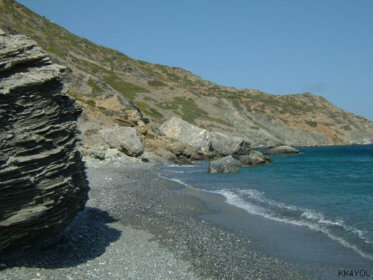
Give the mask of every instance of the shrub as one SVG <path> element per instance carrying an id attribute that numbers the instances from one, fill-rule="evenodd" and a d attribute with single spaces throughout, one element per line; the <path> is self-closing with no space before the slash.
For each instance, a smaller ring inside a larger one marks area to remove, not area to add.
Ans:
<path id="1" fill-rule="evenodd" d="M 167 73 L 168 78 L 172 81 L 179 81 L 181 79 L 177 74 L 168 72 Z"/>
<path id="2" fill-rule="evenodd" d="M 317 127 L 318 123 L 314 121 L 306 121 L 306 124 L 311 127 Z"/>
<path id="3" fill-rule="evenodd" d="M 159 112 L 153 108 L 148 104 L 144 102 L 140 101 L 135 101 L 137 102 L 134 102 L 136 106 L 140 108 L 141 111 L 148 115 L 149 115 L 155 119 L 162 119 L 163 117 L 163 115 Z"/>
<path id="4" fill-rule="evenodd" d="M 48 51 L 54 54 L 55 54 L 60 57 L 64 57 L 66 54 L 67 53 L 63 50 L 56 47 L 52 45 L 48 47 Z"/>
<path id="5" fill-rule="evenodd" d="M 161 81 L 157 80 L 152 80 L 147 82 L 148 84 L 149 85 L 155 87 L 163 87 L 167 85 Z"/>
<path id="6" fill-rule="evenodd" d="M 136 96 L 136 93 L 141 92 L 148 92 L 150 91 L 140 86 L 130 83 L 124 81 L 115 74 L 113 73 L 112 73 L 104 77 L 104 81 L 108 84 L 113 88 L 119 92 L 124 96 L 130 99 L 130 100 L 134 100 Z"/>
<path id="7" fill-rule="evenodd" d="M 91 88 L 93 94 L 97 93 L 101 93 L 103 90 L 90 78 L 89 77 L 88 84 Z"/>
<path id="8" fill-rule="evenodd" d="M 190 98 L 186 99 L 181 97 L 174 97 L 174 104 L 181 106 L 181 114 L 180 114 L 184 120 L 193 123 L 195 118 L 208 115 L 207 112 L 202 109 L 198 107 L 194 100 Z"/>
<path id="9" fill-rule="evenodd" d="M 90 106 L 95 107 L 96 106 L 96 102 L 94 100 L 91 99 L 87 100 L 84 102 Z"/>
<path id="10" fill-rule="evenodd" d="M 155 102 L 157 101 L 153 98 L 148 96 L 144 96 L 143 99 L 146 101 L 151 101 Z"/>

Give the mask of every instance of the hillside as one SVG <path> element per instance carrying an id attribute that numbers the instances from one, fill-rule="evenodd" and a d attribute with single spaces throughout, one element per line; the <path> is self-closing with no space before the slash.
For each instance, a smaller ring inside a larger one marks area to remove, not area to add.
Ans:
<path id="1" fill-rule="evenodd" d="M 309 145 L 360 144 L 373 143 L 373 123 L 362 117 L 346 112 L 332 104 L 322 97 L 307 93 L 287 95 L 274 95 L 251 89 L 239 89 L 219 85 L 201 78 L 181 68 L 149 63 L 131 58 L 115 50 L 94 44 L 88 40 L 72 34 L 65 29 L 40 16 L 12 0 L 0 0 L 0 27 L 4 29 L 9 28 L 32 38 L 49 53 L 53 60 L 70 68 L 64 80 L 69 93 L 83 107 L 86 117 L 82 122 L 81 128 L 86 135 L 92 134 L 97 129 L 114 123 L 135 126 L 149 119 L 154 128 L 175 115 L 201 127 L 247 138 L 255 146 L 269 146 L 281 143 L 303 146 Z"/>

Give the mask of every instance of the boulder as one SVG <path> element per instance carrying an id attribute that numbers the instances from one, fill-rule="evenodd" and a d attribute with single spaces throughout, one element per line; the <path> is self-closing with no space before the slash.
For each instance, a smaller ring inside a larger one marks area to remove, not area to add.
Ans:
<path id="1" fill-rule="evenodd" d="M 299 153 L 299 152 L 296 148 L 288 146 L 278 146 L 273 148 L 272 148 L 267 151 L 266 154 L 290 154 Z"/>
<path id="2" fill-rule="evenodd" d="M 261 152 L 252 150 L 249 154 L 245 155 L 234 155 L 234 158 L 240 161 L 241 165 L 244 166 L 256 166 L 263 165 L 269 163 L 273 162 L 272 161 L 270 157 L 266 155 L 263 155 Z"/>
<path id="3" fill-rule="evenodd" d="M 104 146 L 96 145 L 95 145 L 91 147 L 87 147 L 85 146 L 80 148 L 80 151 L 83 156 L 84 157 L 88 157 L 99 160 L 105 160 L 105 150 L 106 150 Z"/>
<path id="4" fill-rule="evenodd" d="M 176 117 L 174 117 L 163 123 L 160 129 L 167 137 L 187 144 L 196 148 L 200 152 L 204 153 L 213 152 L 217 156 L 227 156 L 239 152 L 243 154 L 249 152 L 250 144 L 244 139 L 240 137 L 232 137 L 220 132 L 210 131 L 200 128 Z"/>
<path id="5" fill-rule="evenodd" d="M 77 119 L 82 110 L 64 93 L 61 75 L 66 69 L 62 66 L 53 64 L 47 55 L 34 41 L 23 35 L 0 32 L 0 172 L 0 252 L 18 247 L 23 249 L 35 244 L 46 246 L 58 240 L 67 225 L 85 205 L 89 188 L 84 165 L 77 147 L 78 140 Z"/>
<path id="6" fill-rule="evenodd" d="M 220 132 L 209 131 L 208 133 L 210 142 L 211 142 L 211 150 L 215 152 L 219 155 L 221 156 L 225 156 L 237 153 L 238 152 L 247 153 L 247 149 L 246 151 L 247 146 L 250 147 L 250 144 L 241 137 L 232 137 Z"/>
<path id="7" fill-rule="evenodd" d="M 234 149 L 232 153 L 232 154 L 239 155 L 249 155 L 251 151 L 251 143 L 244 139 L 240 138 L 237 139 L 242 139 L 241 141 L 237 140 L 234 142 L 239 143 Z"/>
<path id="8" fill-rule="evenodd" d="M 144 147 L 136 133 L 135 129 L 131 127 L 113 127 L 109 128 L 106 128 L 99 131 L 99 133 L 104 140 L 107 145 L 111 148 L 117 149 L 121 151 L 129 156 L 133 157 L 137 157 L 141 155 L 144 151 Z"/>
<path id="9" fill-rule="evenodd" d="M 145 138 L 145 150 L 158 156 L 158 158 L 163 158 L 170 161 L 180 164 L 191 164 L 191 160 L 199 159 L 197 154 L 194 148 L 184 143 L 168 138 L 164 136 L 159 136 L 155 138 Z"/>
<path id="10" fill-rule="evenodd" d="M 207 130 L 200 128 L 189 123 L 177 117 L 174 117 L 169 120 L 163 123 L 160 129 L 167 137 L 171 138 L 190 145 L 202 152 L 207 152 L 211 150 L 211 142 L 209 138 L 209 134 Z"/>
<path id="11" fill-rule="evenodd" d="M 209 173 L 237 173 L 241 165 L 240 161 L 237 160 L 230 155 L 230 156 L 223 157 L 212 161 L 210 162 L 208 170 Z"/>

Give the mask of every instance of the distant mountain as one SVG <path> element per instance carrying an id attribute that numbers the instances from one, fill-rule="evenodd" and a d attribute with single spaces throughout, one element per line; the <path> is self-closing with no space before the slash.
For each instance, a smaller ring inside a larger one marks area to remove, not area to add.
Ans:
<path id="1" fill-rule="evenodd" d="M 274 95 L 251 89 L 239 89 L 220 85 L 203 79 L 181 68 L 149 63 L 131 58 L 115 50 L 97 45 L 88 40 L 75 35 L 35 13 L 13 0 L 0 0 L 0 27 L 22 33 L 32 38 L 49 53 L 53 60 L 70 68 L 64 80 L 69 94 L 81 104 L 86 114 L 85 123 L 83 119 L 82 129 L 87 135 L 96 129 L 116 123 L 134 126 L 149 119 L 154 128 L 174 116 L 178 116 L 187 121 L 206 129 L 220 131 L 233 135 L 242 136 L 250 140 L 254 146 L 271 146 L 281 143 L 300 146 L 315 145 L 365 144 L 373 142 L 373 123 L 364 118 L 345 111 L 335 106 L 322 97 L 307 93 L 284 95 Z"/>

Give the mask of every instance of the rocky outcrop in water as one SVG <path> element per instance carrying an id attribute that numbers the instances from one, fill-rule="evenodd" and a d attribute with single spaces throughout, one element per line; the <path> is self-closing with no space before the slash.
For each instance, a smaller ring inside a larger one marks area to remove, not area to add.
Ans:
<path id="1" fill-rule="evenodd" d="M 240 162 L 231 156 L 228 156 L 221 158 L 211 161 L 209 165 L 208 172 L 211 173 L 237 173 L 241 165 Z"/>
<path id="2" fill-rule="evenodd" d="M 263 155 L 261 152 L 252 150 L 249 154 L 245 155 L 234 155 L 234 158 L 240 161 L 242 167 L 250 167 L 255 166 L 264 165 L 268 163 L 271 163 L 272 161 L 270 157 L 266 155 Z"/>
<path id="3" fill-rule="evenodd" d="M 266 154 L 295 154 L 299 153 L 299 149 L 298 151 L 296 148 L 288 146 L 279 146 L 272 148 L 267 151 Z"/>
<path id="4" fill-rule="evenodd" d="M 81 157 L 76 147 L 78 139 L 77 134 L 76 121 L 81 111 L 69 97 L 63 93 L 63 85 L 60 80 L 61 74 L 66 68 L 52 63 L 43 50 L 34 41 L 23 35 L 6 33 L 0 30 L 0 251 L 6 248 L 17 247 L 25 248 L 37 240 L 45 246 L 58 239 L 65 227 L 85 205 L 87 199 L 88 185 Z"/>

